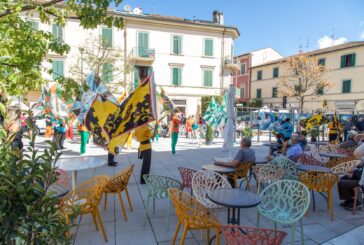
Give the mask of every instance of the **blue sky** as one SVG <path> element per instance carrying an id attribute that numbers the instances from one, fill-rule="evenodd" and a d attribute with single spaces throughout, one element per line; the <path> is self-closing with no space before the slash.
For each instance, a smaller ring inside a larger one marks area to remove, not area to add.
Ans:
<path id="1" fill-rule="evenodd" d="M 211 20 L 213 10 L 218 10 L 224 12 L 225 24 L 238 27 L 241 36 L 235 41 L 235 54 L 239 54 L 255 50 L 266 47 L 272 47 L 285 56 L 297 53 L 301 45 L 304 50 L 312 50 L 334 44 L 339 44 L 346 41 L 353 41 L 364 40 L 364 0 L 124 0 L 120 7 L 122 7 L 126 4 L 136 7 L 142 8 L 144 13 L 153 13 L 162 15 L 183 17 L 191 19 L 195 18 L 198 19 Z M 331 39 L 333 33 L 334 40 Z"/>

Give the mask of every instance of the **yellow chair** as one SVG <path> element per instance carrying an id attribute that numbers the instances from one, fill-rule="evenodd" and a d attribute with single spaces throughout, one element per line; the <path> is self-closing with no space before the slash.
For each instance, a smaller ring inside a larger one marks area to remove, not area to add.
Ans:
<path id="1" fill-rule="evenodd" d="M 110 179 L 104 189 L 105 196 L 104 201 L 104 209 L 106 209 L 107 201 L 107 194 L 111 193 L 112 194 L 118 194 L 125 222 L 126 220 L 127 222 L 127 217 L 122 197 L 121 192 L 125 190 L 125 193 L 128 200 L 129 206 L 131 211 L 134 211 L 133 210 L 130 198 L 127 187 L 130 178 L 134 168 L 134 164 L 132 164 L 132 165 L 120 171 L 117 175 Z"/>
<path id="2" fill-rule="evenodd" d="M 184 225 L 184 228 L 181 240 L 180 241 L 180 245 L 183 245 L 188 230 L 196 230 L 207 229 L 207 244 L 210 242 L 209 229 L 214 228 L 216 232 L 216 244 L 219 245 L 220 238 L 219 227 L 219 221 L 215 218 L 209 214 L 209 210 L 202 205 L 194 198 L 185 192 L 173 188 L 169 188 L 168 191 L 170 199 L 175 209 L 178 220 L 178 222 L 172 242 L 174 245 L 181 225 Z"/>
<path id="3" fill-rule="evenodd" d="M 235 186 L 235 188 L 239 188 L 238 183 L 238 179 L 243 178 L 245 178 L 248 191 L 250 191 L 250 188 L 248 174 L 249 170 L 250 170 L 253 163 L 251 162 L 248 162 L 244 163 L 240 163 L 236 169 L 235 172 L 227 174 L 224 174 L 228 177 L 232 178 L 234 182 Z"/>
<path id="4" fill-rule="evenodd" d="M 69 224 L 69 217 L 72 213 L 72 207 L 78 207 L 80 215 L 88 214 L 92 214 L 93 221 L 98 232 L 98 226 L 97 219 L 98 219 L 104 238 L 106 242 L 108 241 L 104 226 L 98 209 L 98 206 L 102 197 L 103 190 L 109 180 L 109 176 L 96 176 L 91 179 L 86 181 L 82 183 L 75 189 L 68 193 L 63 199 L 60 204 L 61 210 L 66 216 L 67 223 Z"/>
<path id="5" fill-rule="evenodd" d="M 331 173 L 320 172 L 314 171 L 311 171 L 300 174 L 299 178 L 302 183 L 307 186 L 310 191 L 325 192 L 327 193 L 327 198 L 328 206 L 329 212 L 330 210 L 331 221 L 334 221 L 334 212 L 332 202 L 332 189 L 334 185 L 338 180 L 339 179 L 338 175 Z"/>

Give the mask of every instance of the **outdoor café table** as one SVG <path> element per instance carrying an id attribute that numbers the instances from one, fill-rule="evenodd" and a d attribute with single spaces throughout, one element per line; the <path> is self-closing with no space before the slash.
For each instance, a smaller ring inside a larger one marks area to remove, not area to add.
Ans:
<path id="1" fill-rule="evenodd" d="M 296 165 L 296 169 L 300 171 L 305 171 L 303 172 L 310 171 L 319 172 L 332 173 L 332 170 L 329 168 L 322 166 L 314 165 L 310 165 L 298 164 L 300 165 Z M 314 192 L 312 191 L 313 209 L 314 212 L 315 210 L 315 201 Z M 327 202 L 327 197 L 323 194 L 320 192 L 318 192 L 321 196 L 325 198 Z"/>
<path id="2" fill-rule="evenodd" d="M 332 158 L 344 158 L 349 156 L 345 154 L 343 154 L 332 152 L 322 152 L 324 153 L 319 153 L 320 157 L 321 156 Z"/>
<path id="3" fill-rule="evenodd" d="M 208 199 L 217 204 L 228 208 L 228 213 L 227 224 L 236 224 L 240 225 L 240 208 L 248 208 L 257 206 L 261 201 L 260 196 L 252 192 L 246 191 L 241 189 L 229 188 L 227 189 L 216 189 L 211 191 L 208 195 Z"/>
<path id="4" fill-rule="evenodd" d="M 106 160 L 102 158 L 98 157 L 77 157 L 73 158 L 67 158 L 61 159 L 56 163 L 56 167 L 66 171 L 72 171 L 72 186 L 73 190 L 76 188 L 77 184 L 77 172 L 80 170 L 84 170 L 98 167 L 102 166 L 106 164 Z"/>
<path id="5" fill-rule="evenodd" d="M 235 172 L 235 168 L 230 167 L 226 167 L 213 164 L 206 164 L 208 165 L 204 165 L 203 164 L 202 169 L 212 171 L 220 174 L 224 174 L 231 173 Z"/>
<path id="6" fill-rule="evenodd" d="M 51 193 L 56 197 L 60 197 L 58 198 L 65 196 L 69 191 L 69 189 L 63 185 L 57 184 L 58 183 L 53 183 L 53 184 L 49 186 L 47 190 L 47 194 L 50 193 Z"/>
<path id="7" fill-rule="evenodd" d="M 319 142 L 309 142 L 308 144 L 316 145 L 316 148 L 319 149 L 319 146 L 323 145 L 327 145 L 327 142 L 321 142 L 323 141 Z"/>
<path id="8" fill-rule="evenodd" d="M 269 143 L 265 143 L 261 144 L 264 146 L 268 146 L 269 148 L 269 154 L 272 154 L 272 148 L 275 147 L 278 149 L 278 147 L 282 147 L 282 144 L 280 144 L 276 142 L 273 142 Z"/>

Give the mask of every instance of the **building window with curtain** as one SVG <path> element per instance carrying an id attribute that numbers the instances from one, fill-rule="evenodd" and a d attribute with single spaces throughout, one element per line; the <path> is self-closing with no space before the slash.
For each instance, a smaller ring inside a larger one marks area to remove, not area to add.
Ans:
<path id="1" fill-rule="evenodd" d="M 102 35 L 102 44 L 104 48 L 108 48 L 112 47 L 112 43 L 113 37 L 112 29 L 110 28 L 103 27 L 102 30 L 101 37 Z"/>
<path id="2" fill-rule="evenodd" d="M 351 80 L 344 80 L 342 86 L 342 93 L 351 93 Z"/>
<path id="3" fill-rule="evenodd" d="M 52 77 L 53 81 L 54 81 L 60 78 L 64 77 L 64 62 L 61 60 L 53 60 L 52 63 Z"/>
<path id="4" fill-rule="evenodd" d="M 209 38 L 205 38 L 204 41 L 204 56 L 207 56 L 212 57 L 214 55 L 213 52 L 214 45 L 213 44 L 213 39 Z"/>
<path id="5" fill-rule="evenodd" d="M 104 83 L 109 83 L 113 81 L 113 65 L 111 64 L 103 64 L 102 67 L 102 74 L 101 78 Z"/>
<path id="6" fill-rule="evenodd" d="M 261 99 L 262 97 L 262 89 L 257 89 L 256 92 L 256 97 L 257 99 Z"/>
<path id="7" fill-rule="evenodd" d="M 53 23 L 52 26 L 52 33 L 56 42 L 63 42 L 64 40 L 64 31 L 63 27 L 55 23 Z"/>
<path id="8" fill-rule="evenodd" d="M 213 69 L 205 69 L 207 68 L 203 69 L 203 86 L 206 87 L 212 87 L 213 85 Z"/>
<path id="9" fill-rule="evenodd" d="M 275 67 L 274 69 L 273 67 L 273 78 L 278 78 L 279 74 L 279 67 Z"/>
<path id="10" fill-rule="evenodd" d="M 172 67 L 171 70 L 171 75 L 172 85 L 176 86 L 180 86 L 182 83 L 182 67 Z"/>
<path id="11" fill-rule="evenodd" d="M 173 41 L 172 48 L 172 54 L 177 55 L 181 55 L 182 53 L 182 36 L 174 35 L 173 34 L 172 41 Z"/>
<path id="12" fill-rule="evenodd" d="M 356 54 L 354 53 L 352 54 L 350 54 L 341 56 L 341 68 L 350 67 L 356 66 L 355 65 Z"/>
<path id="13" fill-rule="evenodd" d="M 318 65 L 325 66 L 326 59 L 324 58 L 320 58 L 318 61 Z"/>

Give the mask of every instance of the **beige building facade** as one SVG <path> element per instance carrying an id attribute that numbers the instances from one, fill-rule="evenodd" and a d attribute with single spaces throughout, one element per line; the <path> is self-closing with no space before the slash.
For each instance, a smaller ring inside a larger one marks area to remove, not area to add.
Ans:
<path id="1" fill-rule="evenodd" d="M 325 65 L 328 70 L 327 75 L 328 80 L 332 83 L 332 87 L 325 89 L 322 96 L 318 98 L 308 98 L 304 105 L 304 111 L 309 112 L 322 110 L 323 106 L 323 101 L 326 100 L 329 111 L 341 110 L 364 111 L 364 42 L 350 42 L 344 44 L 313 51 L 306 53 L 310 56 L 316 57 L 319 63 Z M 263 105 L 272 106 L 276 108 L 283 108 L 283 98 L 280 96 L 277 88 L 281 78 L 287 71 L 288 66 L 286 58 L 251 67 L 251 98 L 259 98 L 263 100 Z M 287 108 L 298 108 L 298 101 L 294 98 L 287 98 Z"/>

